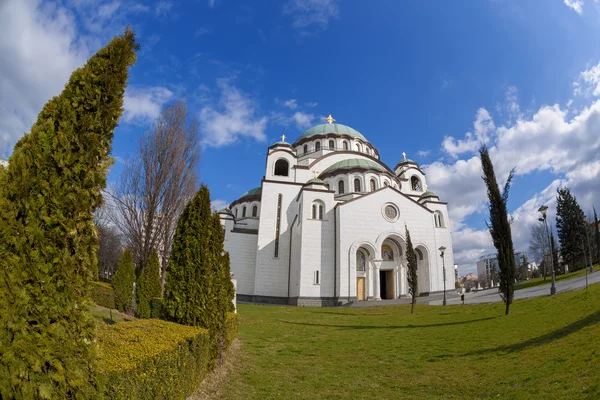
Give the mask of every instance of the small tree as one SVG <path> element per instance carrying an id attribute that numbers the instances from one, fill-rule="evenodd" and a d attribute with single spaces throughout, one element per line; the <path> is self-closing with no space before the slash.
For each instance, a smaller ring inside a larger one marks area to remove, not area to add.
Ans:
<path id="1" fill-rule="evenodd" d="M 514 297 L 515 267 L 514 252 L 511 229 L 507 211 L 507 203 L 510 186 L 514 172 L 514 168 L 510 173 L 508 177 L 502 193 L 501 193 L 496 179 L 492 162 L 486 145 L 482 145 L 479 150 L 484 174 L 483 179 L 486 185 L 489 202 L 490 221 L 488 226 L 494 245 L 498 252 L 497 257 L 498 261 L 500 286 L 499 289 L 500 294 L 505 304 L 505 315 L 509 314 L 510 305 Z"/>
<path id="2" fill-rule="evenodd" d="M 405 224 L 406 236 L 406 247 L 407 269 L 407 273 L 408 291 L 411 296 L 411 315 L 414 311 L 414 307 L 416 303 L 416 299 L 418 292 L 417 260 L 416 252 L 414 251 L 409 230 Z"/>
<path id="3" fill-rule="evenodd" d="M 596 211 L 594 206 L 594 220 L 593 227 L 595 234 L 595 252 L 596 262 L 600 263 L 600 230 L 598 227 L 599 222 Z"/>
<path id="4" fill-rule="evenodd" d="M 230 256 L 228 252 L 225 252 L 223 256 L 223 264 L 225 284 L 226 290 L 227 290 L 226 297 L 228 300 L 227 312 L 235 312 L 235 307 L 233 302 L 235 295 L 235 289 L 233 283 L 231 279 L 230 264 Z"/>
<path id="5" fill-rule="evenodd" d="M 149 318 L 151 314 L 151 303 L 152 298 L 160 297 L 161 293 L 160 268 L 158 253 L 154 249 L 150 255 L 148 264 L 144 269 L 141 275 L 136 289 L 137 301 L 137 308 L 136 312 L 139 317 L 145 318 Z"/>
<path id="6" fill-rule="evenodd" d="M 584 250 L 583 243 L 586 237 L 586 221 L 584 213 L 577 201 L 568 188 L 557 189 L 557 205 L 556 226 L 561 249 L 561 253 L 565 262 L 569 265 L 570 270 L 577 270 L 576 266 L 579 261 L 583 267 Z"/>
<path id="7" fill-rule="evenodd" d="M 131 251 L 128 247 L 123 253 L 119 259 L 117 269 L 112 281 L 115 294 L 115 307 L 120 311 L 130 313 L 133 311 L 133 287 L 135 280 L 135 268 Z"/>
<path id="8" fill-rule="evenodd" d="M 3 173 L 0 196 L 0 399 L 37 399 L 94 398 L 97 393 L 97 375 L 95 367 L 95 324 L 89 312 L 91 282 L 97 279 L 97 240 L 92 213 L 102 202 L 101 190 L 105 187 L 107 170 L 111 162 L 109 155 L 114 130 L 123 111 L 123 99 L 130 66 L 135 62 L 137 45 L 132 31 L 128 28 L 123 36 L 115 38 L 72 74 L 62 93 L 47 102 L 31 129 L 15 146 L 7 171 Z"/>

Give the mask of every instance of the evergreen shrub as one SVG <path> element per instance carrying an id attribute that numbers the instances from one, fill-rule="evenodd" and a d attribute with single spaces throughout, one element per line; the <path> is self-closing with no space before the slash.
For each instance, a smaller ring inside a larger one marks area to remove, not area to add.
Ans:
<path id="1" fill-rule="evenodd" d="M 91 293 L 92 299 L 97 305 L 109 308 L 115 308 L 114 291 L 111 285 L 103 282 L 94 282 L 92 286 Z"/>
<path id="2" fill-rule="evenodd" d="M 150 303 L 153 298 L 160 297 L 161 293 L 160 270 L 160 265 L 158 255 L 155 249 L 151 251 L 148 263 L 142 272 L 136 288 L 137 302 L 137 306 L 136 313 L 138 317 L 145 318 L 151 318 L 151 305 Z"/>
<path id="3" fill-rule="evenodd" d="M 226 317 L 224 329 L 224 343 L 226 348 L 230 346 L 233 341 L 234 341 L 238 334 L 239 324 L 239 314 L 231 312 L 228 312 Z"/>
<path id="4" fill-rule="evenodd" d="M 165 318 L 165 314 L 162 301 L 162 298 L 152 298 L 150 302 L 151 313 L 150 318 L 164 319 Z"/>
<path id="5" fill-rule="evenodd" d="M 156 319 L 144 319 L 130 322 L 99 326 L 97 333 L 100 353 L 99 371 L 104 388 L 104 396 L 109 399 L 184 399 L 196 390 L 208 371 L 210 342 L 207 329 L 181 325 Z"/>
<path id="6" fill-rule="evenodd" d="M 131 251 L 130 249 L 126 249 L 121 256 L 118 262 L 118 266 L 112 281 L 115 294 L 115 305 L 118 310 L 122 312 L 131 312 L 133 308 L 133 285 L 135 281 L 135 268 Z"/>

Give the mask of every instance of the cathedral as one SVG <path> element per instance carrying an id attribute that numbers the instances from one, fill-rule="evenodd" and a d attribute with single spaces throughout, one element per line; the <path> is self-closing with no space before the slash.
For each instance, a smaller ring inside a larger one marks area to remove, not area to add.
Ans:
<path id="1" fill-rule="evenodd" d="M 406 261 L 405 225 L 409 230 L 418 261 L 418 291 L 420 297 L 454 288 L 454 264 L 447 204 L 427 188 L 425 173 L 416 162 L 403 156 L 393 170 L 381 161 L 377 150 L 363 134 L 348 126 L 339 124 L 329 115 L 325 123 L 308 129 L 291 144 L 283 139 L 267 148 L 265 172 L 260 186 L 248 191 L 219 213 L 225 233 L 225 250 L 230 253 L 231 271 L 237 282 L 237 301 L 308 306 L 334 306 L 356 301 L 391 299 L 408 296 Z"/>

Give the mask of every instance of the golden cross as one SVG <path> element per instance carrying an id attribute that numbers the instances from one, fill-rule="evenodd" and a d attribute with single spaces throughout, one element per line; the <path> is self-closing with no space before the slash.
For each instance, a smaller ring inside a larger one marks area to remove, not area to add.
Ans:
<path id="1" fill-rule="evenodd" d="M 329 116 L 326 118 L 323 119 L 328 122 L 330 124 L 337 121 L 331 116 L 331 114 L 329 114 Z"/>
<path id="2" fill-rule="evenodd" d="M 286 136 L 284 135 L 281 136 L 282 142 L 286 142 L 285 141 Z"/>
<path id="3" fill-rule="evenodd" d="M 408 159 L 406 157 L 406 153 L 404 152 L 402 152 L 402 154 L 404 158 L 404 160 Z"/>
<path id="4" fill-rule="evenodd" d="M 317 179 L 319 172 L 318 170 L 314 170 L 313 172 L 314 176 L 314 179 Z"/>

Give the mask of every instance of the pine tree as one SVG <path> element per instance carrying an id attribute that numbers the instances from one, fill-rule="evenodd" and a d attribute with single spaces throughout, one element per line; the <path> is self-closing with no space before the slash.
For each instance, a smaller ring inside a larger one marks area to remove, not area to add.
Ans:
<path id="1" fill-rule="evenodd" d="M 510 186 L 513 176 L 514 170 L 511 171 L 508 177 L 502 193 L 501 193 L 496 179 L 492 162 L 486 145 L 482 145 L 479 151 L 481 157 L 482 167 L 484 174 L 483 179 L 486 185 L 489 202 L 490 221 L 488 225 L 494 245 L 498 252 L 497 257 L 498 261 L 500 286 L 499 289 L 500 294 L 505 304 L 505 315 L 509 315 L 510 304 L 512 303 L 514 295 L 514 286 L 516 270 L 511 229 L 507 211 L 507 203 Z"/>
<path id="2" fill-rule="evenodd" d="M 596 263 L 600 263 L 600 230 L 598 227 L 598 223 L 599 223 L 596 211 L 594 206 L 594 222 L 593 227 L 595 234 L 595 247 Z"/>
<path id="3" fill-rule="evenodd" d="M 115 294 L 115 306 L 119 311 L 129 313 L 133 312 L 133 287 L 135 280 L 135 267 L 131 250 L 128 247 L 123 253 L 119 259 L 117 269 L 112 280 L 112 284 Z"/>
<path id="4" fill-rule="evenodd" d="M 561 249 L 561 253 L 566 264 L 568 264 L 570 270 L 577 270 L 577 263 L 581 261 L 580 267 L 583 266 L 584 249 L 583 244 L 586 238 L 586 219 L 583 211 L 577 201 L 568 188 L 557 189 L 557 205 L 556 226 Z"/>
<path id="5" fill-rule="evenodd" d="M 136 290 L 137 300 L 137 308 L 136 312 L 139 317 L 145 318 L 149 318 L 151 314 L 151 307 L 150 303 L 153 298 L 160 297 L 161 293 L 160 268 L 159 258 L 156 250 L 152 250 L 148 263 L 141 274 Z"/>
<path id="6" fill-rule="evenodd" d="M 418 291 L 417 259 L 416 253 L 413 247 L 409 230 L 405 224 L 406 236 L 406 247 L 407 269 L 407 273 L 408 291 L 411 296 L 411 315 L 414 311 L 414 307 L 416 303 L 416 299 Z"/>
<path id="7" fill-rule="evenodd" d="M 231 279 L 230 260 L 230 256 L 228 252 L 225 252 L 223 256 L 223 264 L 224 274 L 226 281 L 225 280 L 226 292 L 226 296 L 228 300 L 227 311 L 230 312 L 234 312 L 235 310 L 233 301 L 235 297 L 235 289 L 233 283 Z"/>
<path id="8" fill-rule="evenodd" d="M 8 168 L 2 175 L 3 184 L 0 193 L 0 398 L 40 399 L 93 398 L 97 390 L 94 336 L 95 325 L 89 312 L 91 284 L 97 276 L 97 239 L 92 214 L 102 201 L 101 190 L 105 187 L 107 170 L 111 160 L 109 156 L 113 133 L 123 109 L 123 97 L 130 67 L 135 62 L 137 46 L 133 31 L 128 28 L 123 36 L 114 38 L 107 46 L 101 49 L 81 68 L 74 71 L 61 94 L 53 98 L 45 105 L 31 129 L 15 146 Z"/>

